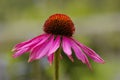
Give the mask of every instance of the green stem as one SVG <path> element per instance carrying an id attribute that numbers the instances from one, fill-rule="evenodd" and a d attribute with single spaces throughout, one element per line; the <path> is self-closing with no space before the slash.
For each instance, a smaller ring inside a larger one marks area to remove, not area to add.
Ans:
<path id="1" fill-rule="evenodd" d="M 60 48 L 55 52 L 54 59 L 54 65 L 55 71 L 54 76 L 55 74 L 54 78 L 55 76 L 55 80 L 59 80 L 59 60 Z"/>

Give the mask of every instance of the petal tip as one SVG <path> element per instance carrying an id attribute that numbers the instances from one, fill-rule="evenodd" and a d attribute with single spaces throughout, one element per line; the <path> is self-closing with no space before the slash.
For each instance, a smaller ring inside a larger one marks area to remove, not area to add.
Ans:
<path id="1" fill-rule="evenodd" d="M 73 60 L 72 56 L 69 56 L 69 59 L 73 62 L 74 62 L 74 58 Z"/>
<path id="2" fill-rule="evenodd" d="M 52 62 L 49 62 L 50 66 L 52 66 Z"/>
<path id="3" fill-rule="evenodd" d="M 14 53 L 12 56 L 13 58 L 17 58 L 18 56 L 17 57 Z"/>
<path id="4" fill-rule="evenodd" d="M 16 49 L 14 48 L 10 51 L 14 52 Z"/>
<path id="5" fill-rule="evenodd" d="M 93 70 L 91 65 L 89 64 L 88 63 L 88 68 L 92 71 Z"/>
<path id="6" fill-rule="evenodd" d="M 106 62 L 104 60 L 100 63 L 105 64 Z"/>
<path id="7" fill-rule="evenodd" d="M 28 60 L 28 63 L 32 62 L 32 59 L 30 57 Z"/>
<path id="8" fill-rule="evenodd" d="M 101 57 L 99 61 L 98 62 L 98 63 L 105 64 L 106 63 Z"/>

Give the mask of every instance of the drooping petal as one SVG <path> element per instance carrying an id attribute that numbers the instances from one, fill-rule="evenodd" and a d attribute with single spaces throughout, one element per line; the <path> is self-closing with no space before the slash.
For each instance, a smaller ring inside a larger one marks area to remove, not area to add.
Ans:
<path id="1" fill-rule="evenodd" d="M 36 45 L 32 48 L 34 48 L 41 45 L 42 44 L 48 40 L 48 38 L 52 35 L 45 35 L 45 37 L 44 35 L 38 43 L 36 43 Z"/>
<path id="2" fill-rule="evenodd" d="M 48 60 L 50 64 L 50 66 L 53 62 L 54 58 L 54 53 L 48 56 Z"/>
<path id="3" fill-rule="evenodd" d="M 23 49 L 16 52 L 15 53 L 15 54 L 11 55 L 15 58 L 20 56 L 29 50 L 28 49 L 28 48 L 25 48 Z"/>
<path id="4" fill-rule="evenodd" d="M 76 57 L 84 63 L 88 65 L 89 68 L 91 68 L 91 66 L 87 57 L 83 52 L 79 46 L 71 39 L 70 38 L 72 47 L 73 51 L 74 50 Z"/>
<path id="5" fill-rule="evenodd" d="M 52 36 L 42 44 L 38 45 L 39 46 L 34 47 L 30 55 L 29 61 L 36 60 L 34 59 L 39 59 L 46 55 L 47 57 L 47 54 L 54 40 L 54 36 Z"/>
<path id="6" fill-rule="evenodd" d="M 49 36 L 49 34 L 43 34 L 41 35 L 40 35 L 30 40 L 23 42 L 20 43 L 16 45 L 15 46 L 12 51 L 15 51 L 26 48 L 26 47 L 30 47 L 30 46 L 34 45 L 42 40 L 46 40 L 44 38 Z"/>
<path id="7" fill-rule="evenodd" d="M 15 49 L 14 47 L 15 51 L 15 54 L 13 54 L 13 57 L 18 57 L 25 53 L 26 52 L 30 52 L 30 51 L 37 43 L 41 44 L 39 43 L 43 44 L 42 43 L 46 41 L 44 40 L 47 40 L 49 36 L 48 34 L 42 34 L 44 35 L 40 35 L 40 36 L 28 41 L 20 43 L 21 44 L 16 45 Z"/>
<path id="8" fill-rule="evenodd" d="M 60 38 L 60 36 L 58 35 L 55 40 L 52 44 L 49 50 L 48 55 L 48 56 L 55 52 L 60 46 L 60 41 L 61 43 Z"/>
<path id="9" fill-rule="evenodd" d="M 84 52 L 92 59 L 96 62 L 100 63 L 104 63 L 104 61 L 95 51 L 84 45 L 75 40 L 74 41 L 79 45 L 77 46 L 81 47 Z"/>
<path id="10" fill-rule="evenodd" d="M 63 36 L 62 39 L 62 46 L 63 50 L 65 53 L 66 54 L 69 56 L 72 55 L 71 45 L 70 41 L 67 37 Z"/>

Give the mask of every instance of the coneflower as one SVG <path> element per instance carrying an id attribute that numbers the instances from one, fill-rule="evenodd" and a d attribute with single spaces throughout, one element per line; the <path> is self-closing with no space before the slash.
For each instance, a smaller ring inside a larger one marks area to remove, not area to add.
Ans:
<path id="1" fill-rule="evenodd" d="M 55 14 L 51 16 L 46 20 L 46 21 L 43 27 L 44 29 L 44 33 L 30 40 L 23 42 L 20 43 L 16 45 L 13 49 L 13 51 L 16 53 L 12 55 L 14 58 L 18 57 L 27 52 L 30 52 L 29 58 L 28 62 L 30 62 L 37 59 L 41 59 L 43 57 L 47 56 L 49 62 L 51 65 L 54 59 L 58 62 L 54 62 L 56 63 L 56 66 L 58 66 L 59 56 L 61 56 L 62 55 L 58 52 L 62 50 L 64 51 L 64 52 L 68 57 L 71 61 L 73 61 L 72 54 L 73 53 L 72 50 L 73 50 L 77 58 L 83 62 L 83 63 L 87 64 L 90 69 L 91 67 L 91 66 L 87 57 L 87 56 L 89 57 L 96 62 L 100 63 L 104 63 L 104 60 L 94 51 L 88 47 L 79 42 L 74 39 L 73 38 L 72 36 L 75 30 L 74 24 L 73 23 L 71 19 L 67 15 L 63 14 Z"/>

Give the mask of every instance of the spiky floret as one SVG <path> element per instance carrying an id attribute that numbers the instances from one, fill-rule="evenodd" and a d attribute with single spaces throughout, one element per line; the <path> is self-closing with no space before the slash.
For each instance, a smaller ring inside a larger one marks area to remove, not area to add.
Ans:
<path id="1" fill-rule="evenodd" d="M 74 24 L 73 23 L 71 19 L 69 19 L 71 18 L 64 14 L 55 14 L 51 16 L 50 16 L 46 21 L 44 25 L 44 30 L 46 33 L 50 33 L 56 35 L 62 35 L 66 36 L 71 37 L 75 30 Z"/>

